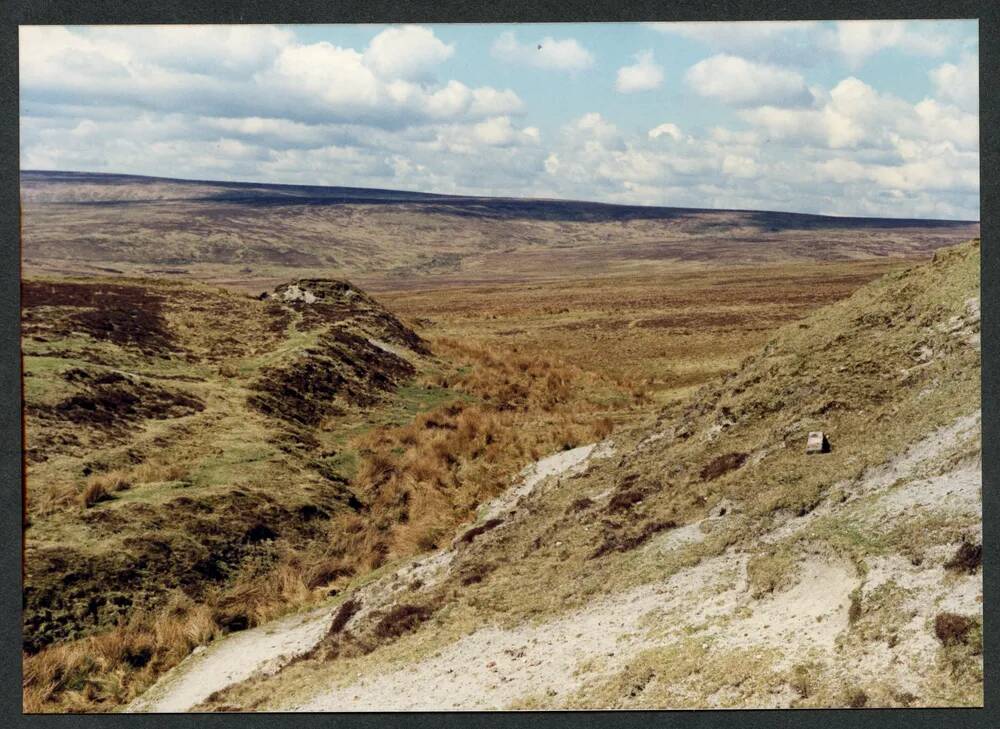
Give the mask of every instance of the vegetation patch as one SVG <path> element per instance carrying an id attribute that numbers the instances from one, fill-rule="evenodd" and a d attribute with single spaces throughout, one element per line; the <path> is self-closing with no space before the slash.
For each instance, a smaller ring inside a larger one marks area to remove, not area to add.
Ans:
<path id="1" fill-rule="evenodd" d="M 350 620 L 361 608 L 361 604 L 357 599 L 352 597 L 346 600 L 338 609 L 332 621 L 327 633 L 328 636 L 334 636 L 342 632 L 346 625 Z"/>
<path id="2" fill-rule="evenodd" d="M 429 605 L 421 605 L 402 604 L 393 607 L 382 616 L 374 627 L 374 634 L 381 639 L 392 639 L 414 630 L 421 624 L 429 619 L 434 614 L 436 607 Z"/>
<path id="3" fill-rule="evenodd" d="M 674 520 L 658 520 L 645 522 L 635 531 L 612 532 L 605 535 L 603 542 L 589 555 L 589 559 L 596 559 L 612 552 L 625 552 L 633 550 L 645 543 L 655 535 L 663 531 L 676 528 L 677 524 Z"/>
<path id="4" fill-rule="evenodd" d="M 497 518 L 492 518 L 465 531 L 458 539 L 458 543 L 470 544 L 479 536 L 501 525 L 504 520 Z"/>
<path id="5" fill-rule="evenodd" d="M 945 612 L 937 615 L 934 621 L 934 632 L 941 644 L 938 657 L 938 664 L 954 683 L 953 692 L 956 688 L 977 693 L 982 692 L 983 670 L 983 628 L 981 618 Z"/>
<path id="6" fill-rule="evenodd" d="M 714 480 L 726 474 L 743 466 L 748 458 L 748 454 L 744 453 L 728 453 L 723 455 L 718 456 L 705 465 L 700 472 L 700 476 L 703 481 L 709 481 Z"/>
<path id="7" fill-rule="evenodd" d="M 248 403 L 263 414 L 305 426 L 317 426 L 324 417 L 336 410 L 338 401 L 350 405 L 371 406 L 380 398 L 414 375 L 415 369 L 408 361 L 371 343 L 368 339 L 334 326 L 321 336 L 317 347 L 305 349 L 289 366 L 267 368 L 252 388 L 257 392 L 248 398 Z"/>
<path id="8" fill-rule="evenodd" d="M 784 684 L 786 678 L 774 669 L 777 651 L 753 649 L 726 649 L 692 637 L 664 647 L 647 650 L 628 662 L 622 670 L 611 677 L 586 684 L 561 702 L 562 709 L 659 709 L 706 708 L 709 696 L 716 707 L 740 707 L 769 694 Z M 551 706 L 551 701 L 541 700 L 540 706 Z M 530 702 L 523 708 L 532 708 Z"/>
<path id="9" fill-rule="evenodd" d="M 177 345 L 163 315 L 163 297 L 152 292 L 146 286 L 28 280 L 22 283 L 23 335 L 50 339 L 83 331 L 94 339 L 136 349 L 148 355 L 163 355 L 174 351 Z M 66 313 L 55 313 L 60 308 Z"/>
<path id="10" fill-rule="evenodd" d="M 943 646 L 967 645 L 976 639 L 975 630 L 979 625 L 979 621 L 971 617 L 953 613 L 943 612 L 936 616 L 934 622 L 934 633 Z"/>
<path id="11" fill-rule="evenodd" d="M 779 548 L 765 551 L 752 557 L 747 566 L 747 574 L 751 595 L 756 598 L 791 587 L 797 571 L 797 563 L 794 555 L 790 550 Z"/>
<path id="12" fill-rule="evenodd" d="M 481 583 L 490 573 L 496 569 L 496 565 L 492 563 L 473 563 L 464 567 L 460 572 L 459 578 L 461 585 L 466 587 L 475 584 Z"/>
<path id="13" fill-rule="evenodd" d="M 982 544 L 973 544 L 964 540 L 953 557 L 944 564 L 945 569 L 958 573 L 975 574 L 982 563 Z"/>
<path id="14" fill-rule="evenodd" d="M 58 424 L 67 422 L 101 431 L 113 438 L 122 439 L 136 423 L 149 419 L 154 420 L 183 417 L 203 411 L 205 406 L 200 398 L 182 391 L 169 389 L 114 372 L 96 372 L 73 368 L 63 373 L 63 378 L 79 389 L 78 393 L 50 405 L 27 405 L 28 416 Z"/>

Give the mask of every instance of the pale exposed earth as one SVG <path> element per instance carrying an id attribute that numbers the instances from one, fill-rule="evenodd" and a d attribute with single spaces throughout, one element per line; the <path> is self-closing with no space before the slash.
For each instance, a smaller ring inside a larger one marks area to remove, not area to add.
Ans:
<path id="1" fill-rule="evenodd" d="M 940 564 L 954 548 L 946 545 L 919 565 L 899 556 L 873 558 L 864 577 L 851 564 L 820 553 L 808 554 L 799 562 L 797 580 L 790 588 L 756 600 L 750 595 L 746 570 L 749 554 L 731 549 L 661 580 L 598 599 L 586 607 L 540 623 L 506 628 L 484 625 L 429 656 L 377 675 L 363 675 L 344 685 L 325 685 L 306 698 L 297 695 L 287 704 L 277 697 L 267 708 L 288 711 L 375 711 L 503 709 L 531 696 L 546 696 L 553 706 L 589 682 L 614 675 L 642 651 L 675 643 L 688 627 L 709 625 L 697 634 L 716 651 L 753 647 L 781 652 L 774 669 L 785 670 L 804 655 L 834 658 L 838 637 L 847 630 L 851 592 L 866 595 L 890 580 L 912 592 L 906 607 L 913 616 L 893 650 L 881 643 L 857 654 L 836 654 L 842 669 L 893 680 L 896 685 L 917 692 L 921 678 L 914 667 L 932 659 L 939 644 L 926 626 L 940 610 L 978 614 L 982 599 L 982 573 L 945 582 Z M 979 411 L 935 432 L 846 489 L 844 500 L 825 502 L 807 516 L 789 519 L 761 537 L 764 542 L 787 540 L 831 513 L 847 513 L 860 520 L 890 520 L 905 512 L 942 509 L 968 515 L 981 514 L 981 465 L 976 461 L 959 463 L 945 472 L 927 475 L 928 467 L 955 446 L 979 433 Z M 295 657 L 308 652 L 322 639 L 338 605 L 332 604 L 227 637 L 190 656 L 125 709 L 134 712 L 175 712 L 191 710 L 215 692 L 246 680 L 274 674 Z M 521 518 L 517 501 L 540 489 L 559 488 L 559 477 L 582 470 L 593 460 L 610 456 L 615 447 L 608 441 L 555 454 L 524 470 L 509 490 L 480 509 L 479 520 Z M 429 584 L 448 574 L 455 545 L 408 563 L 359 591 L 364 608 L 352 620 L 391 604 L 397 593 L 416 577 Z M 731 509 L 659 536 L 643 549 L 667 551 L 690 545 L 739 511 Z M 759 707 L 786 707 L 795 696 L 790 688 L 763 698 Z M 721 699 L 710 695 L 707 706 Z"/>

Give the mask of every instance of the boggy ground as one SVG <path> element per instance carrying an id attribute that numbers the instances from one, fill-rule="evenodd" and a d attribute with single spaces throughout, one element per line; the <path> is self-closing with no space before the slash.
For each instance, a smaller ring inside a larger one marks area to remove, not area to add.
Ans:
<path id="1" fill-rule="evenodd" d="M 890 274 L 841 301 L 783 328 L 736 371 L 665 410 L 647 426 L 618 432 L 598 451 L 588 451 L 564 471 L 520 489 L 501 509 L 484 508 L 477 525 L 458 533 L 451 547 L 437 555 L 402 567 L 328 607 L 326 633 L 294 651 L 302 654 L 219 690 L 194 708 L 230 710 L 343 710 L 485 708 L 601 708 L 982 705 L 982 664 L 979 257 L 977 243 L 940 253 L 928 264 Z M 817 457 L 803 454 L 807 431 L 827 431 L 833 451 Z"/>

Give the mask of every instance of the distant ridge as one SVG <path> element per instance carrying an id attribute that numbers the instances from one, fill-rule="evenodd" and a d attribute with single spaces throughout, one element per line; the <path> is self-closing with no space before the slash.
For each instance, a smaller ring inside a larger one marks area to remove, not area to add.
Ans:
<path id="1" fill-rule="evenodd" d="M 21 170 L 22 196 L 44 185 L 49 193 L 33 201 L 95 205 L 115 205 L 163 200 L 238 204 L 252 206 L 325 206 L 351 204 L 390 205 L 420 204 L 421 210 L 459 216 L 501 219 L 529 219 L 574 222 L 661 220 L 706 213 L 738 213 L 749 216 L 748 222 L 759 225 L 780 224 L 784 228 L 817 229 L 858 225 L 871 228 L 921 227 L 944 228 L 974 224 L 980 221 L 819 215 L 808 213 L 721 208 L 701 208 L 633 205 L 560 199 L 471 196 L 373 188 L 200 180 L 125 174 L 59 171 Z M 87 184 L 122 188 L 148 185 L 169 186 L 170 194 L 142 199 L 133 195 L 116 197 L 109 190 L 99 199 L 83 199 L 73 194 L 61 199 L 52 189 L 62 184 L 71 185 Z"/>

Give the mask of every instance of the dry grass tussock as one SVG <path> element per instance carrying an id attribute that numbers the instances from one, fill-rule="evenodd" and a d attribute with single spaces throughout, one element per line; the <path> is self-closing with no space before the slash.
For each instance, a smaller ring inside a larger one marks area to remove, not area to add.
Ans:
<path id="1" fill-rule="evenodd" d="M 440 546 L 443 538 L 473 516 L 478 505 L 509 486 L 511 474 L 545 454 L 605 438 L 615 426 L 590 396 L 602 384 L 597 377 L 552 358 L 538 359 L 447 340 L 439 345 L 450 358 L 469 364 L 448 375 L 437 375 L 437 384 L 466 395 L 471 401 L 457 400 L 416 416 L 406 425 L 373 429 L 355 441 L 361 460 L 352 488 L 365 505 L 366 513 L 341 515 L 332 531 L 331 555 L 345 559 L 361 559 L 360 569 L 375 569 L 387 561 Z"/>
<path id="2" fill-rule="evenodd" d="M 58 644 L 35 655 L 23 657 L 23 710 L 29 713 L 56 711 L 83 712 L 98 711 L 127 702 L 147 686 L 163 671 L 176 664 L 195 647 L 212 639 L 220 630 L 209 605 L 198 605 L 179 593 L 163 611 L 155 615 L 137 614 L 128 623 L 103 633 L 68 643 Z"/>
<path id="3" fill-rule="evenodd" d="M 109 711 L 131 700 L 196 648 L 225 633 L 261 625 L 294 608 L 310 605 L 326 597 L 327 591 L 322 588 L 330 575 L 339 576 L 353 570 L 320 558 L 309 558 L 290 550 L 281 550 L 276 558 L 248 561 L 229 586 L 212 593 L 200 604 L 178 591 L 161 611 L 135 613 L 130 619 L 107 631 L 80 639 L 53 645 L 33 655 L 24 655 L 23 690 L 23 709 L 27 713 Z"/>
<path id="4" fill-rule="evenodd" d="M 35 518 L 46 518 L 75 507 L 86 510 L 99 503 L 113 499 L 118 493 L 149 484 L 182 480 L 188 476 L 189 470 L 185 464 L 148 461 L 129 469 L 116 469 L 108 472 L 92 474 L 80 482 L 55 482 L 45 486 L 33 486 L 29 508 Z"/>

